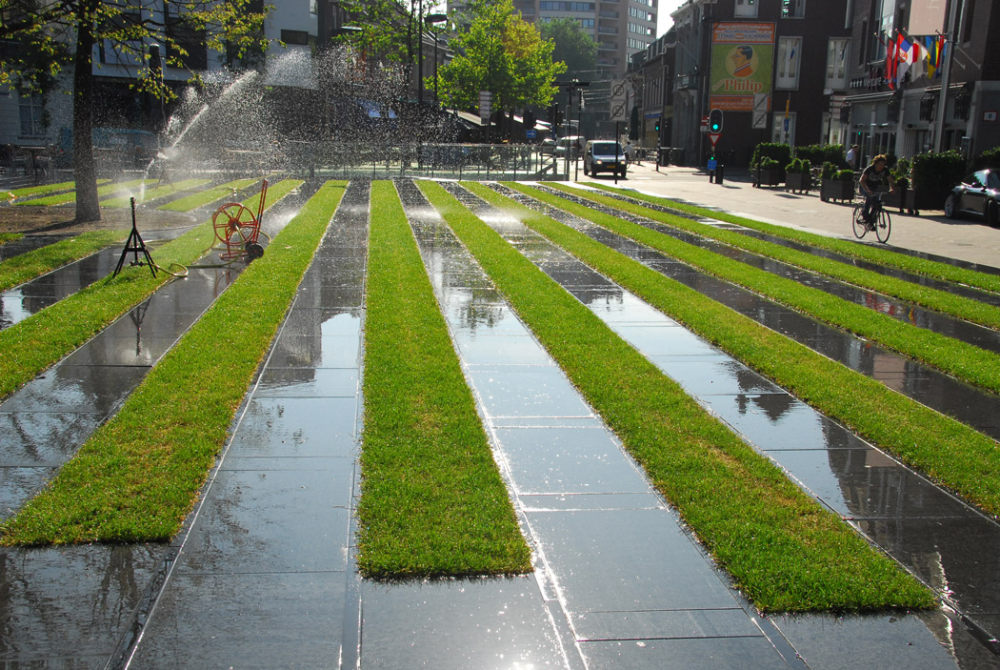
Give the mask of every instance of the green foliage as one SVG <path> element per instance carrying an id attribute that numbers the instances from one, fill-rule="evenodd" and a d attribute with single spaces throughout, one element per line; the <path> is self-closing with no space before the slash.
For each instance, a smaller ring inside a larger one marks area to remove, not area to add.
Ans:
<path id="1" fill-rule="evenodd" d="M 778 168 L 780 164 L 778 160 L 767 156 L 764 156 L 759 159 L 757 163 L 757 167 L 764 169 L 773 169 Z"/>
<path id="2" fill-rule="evenodd" d="M 801 146 L 795 148 L 795 155 L 806 160 L 813 165 L 820 165 L 826 162 L 830 162 L 841 166 L 845 165 L 844 158 L 844 147 L 840 144 L 832 144 L 822 145 L 817 144 L 813 145 Z"/>
<path id="3" fill-rule="evenodd" d="M 996 146 L 985 150 L 975 159 L 973 169 L 977 170 L 985 168 L 989 168 L 995 170 L 1000 169 L 1000 146 Z"/>
<path id="4" fill-rule="evenodd" d="M 459 54 L 439 71 L 441 100 L 449 107 L 470 108 L 477 104 L 479 91 L 487 90 L 493 93 L 493 109 L 511 112 L 526 106 L 543 107 L 549 105 L 557 91 L 552 82 L 567 69 L 564 63 L 553 61 L 554 42 L 542 40 L 536 26 L 525 22 L 515 11 L 511 0 L 502 0 L 496 3 L 478 2 L 473 7 L 474 17 L 468 31 L 458 35 L 453 44 Z"/>
<path id="5" fill-rule="evenodd" d="M 854 182 L 855 172 L 851 169 L 842 169 L 837 171 L 834 177 L 836 180 L 844 182 Z"/>
<path id="6" fill-rule="evenodd" d="M 583 80 L 590 79 L 596 66 L 598 48 L 590 33 L 584 31 L 577 20 L 567 18 L 559 18 L 542 23 L 540 31 L 542 39 L 554 42 L 555 46 L 552 57 L 554 61 L 563 61 L 566 65 L 566 71 L 563 80 L 568 80 L 575 76 Z"/>
<path id="7" fill-rule="evenodd" d="M 762 162 L 764 158 L 768 158 L 772 160 L 776 161 L 777 165 L 785 165 L 791 160 L 791 149 L 788 144 L 780 143 L 760 143 L 754 149 L 751 160 L 751 167 L 763 167 Z"/>
<path id="8" fill-rule="evenodd" d="M 809 173 L 811 169 L 811 165 L 810 161 L 803 158 L 794 158 L 785 167 L 786 173 Z"/>
<path id="9" fill-rule="evenodd" d="M 908 189 L 910 185 L 910 178 L 912 161 L 906 158 L 899 158 L 890 170 L 890 174 L 894 181 L 896 187 L 900 189 Z"/>
<path id="10" fill-rule="evenodd" d="M 950 192 L 952 187 L 959 182 L 966 172 L 965 160 L 958 151 L 952 150 L 939 153 L 927 153 L 919 154 L 913 158 L 911 170 L 914 189 L 917 193 L 921 203 L 935 203 L 939 208 Z"/>
<path id="11" fill-rule="evenodd" d="M 821 178 L 824 180 L 831 180 L 835 179 L 838 172 L 838 168 L 836 163 L 830 161 L 826 161 L 822 164 L 821 173 Z"/>

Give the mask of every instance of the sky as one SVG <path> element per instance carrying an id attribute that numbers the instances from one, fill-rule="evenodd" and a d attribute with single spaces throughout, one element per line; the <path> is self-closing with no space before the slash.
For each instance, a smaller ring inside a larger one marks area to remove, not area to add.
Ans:
<path id="1" fill-rule="evenodd" d="M 656 37 L 662 36 L 672 25 L 672 21 L 670 14 L 687 0 L 659 0 L 658 4 L 657 15 L 658 21 Z"/>

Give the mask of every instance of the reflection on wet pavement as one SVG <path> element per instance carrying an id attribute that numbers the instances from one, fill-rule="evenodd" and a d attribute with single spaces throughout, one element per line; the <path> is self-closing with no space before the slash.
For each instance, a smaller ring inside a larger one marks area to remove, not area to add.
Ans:
<path id="1" fill-rule="evenodd" d="M 537 549 L 537 575 L 553 609 L 561 610 L 587 667 L 689 667 L 708 657 L 718 667 L 802 667 L 786 641 L 770 623 L 759 621 L 680 524 L 676 514 L 665 505 L 615 437 L 592 412 L 559 369 L 492 288 L 468 254 L 410 184 L 399 185 L 432 282 L 450 326 L 471 387 L 481 403 L 481 411 L 525 525 Z M 599 285 L 605 290 L 599 302 L 622 292 L 589 269 L 573 265 L 572 257 L 537 238 L 518 223 L 484 207 L 476 211 L 502 232 L 505 238 L 554 275 L 592 290 Z M 947 659 L 926 631 L 920 644 L 939 663 Z M 465 319 L 470 312 L 489 315 L 490 323 Z"/>
<path id="2" fill-rule="evenodd" d="M 660 223 L 625 212 L 604 207 L 588 200 L 546 187 L 549 192 L 572 201 L 623 219 L 760 269 L 868 308 L 920 328 L 924 328 L 994 352 L 1000 352 L 1000 332 L 908 303 L 892 297 L 858 287 L 766 257 L 752 253 Z"/>
<path id="3" fill-rule="evenodd" d="M 885 276 L 901 279 L 909 282 L 959 295 L 1000 307 L 1000 295 L 971 287 L 914 274 L 895 268 L 869 262 L 859 258 L 845 256 L 829 250 L 807 245 L 781 237 L 730 223 L 703 217 L 631 197 L 627 195 L 600 190 L 595 190 L 601 195 L 705 223 L 793 249 L 879 273 Z M 981 272 L 996 274 L 1000 271 L 996 268 L 934 256 L 900 248 L 892 248 L 895 252 L 962 267 Z M 705 208 L 704 205 L 688 202 L 687 204 Z M 587 188 L 582 185 L 576 185 L 581 188 Z"/>
<path id="4" fill-rule="evenodd" d="M 968 620 L 968 628 L 945 625 L 930 628 L 938 636 L 945 630 L 950 638 L 940 640 L 951 648 L 962 636 L 995 636 L 1000 630 L 1000 592 L 996 588 L 996 575 L 1000 573 L 1000 526 L 911 471 L 722 352 L 714 348 L 605 278 L 596 286 L 594 272 L 578 261 L 580 271 L 574 276 L 568 254 L 554 247 L 545 255 L 539 249 L 548 243 L 526 228 L 515 234 L 507 221 L 504 236 L 515 248 L 530 247 L 529 257 L 559 259 L 553 270 L 552 260 L 534 262 L 585 303 L 606 323 L 757 449 L 769 456 L 809 493 L 835 511 L 953 603 Z M 449 189 L 490 224 L 498 215 L 496 211 L 458 186 Z M 560 220 L 604 240 L 607 236 L 590 223 L 562 215 Z M 982 646 L 977 652 L 991 656 Z"/>
<path id="5" fill-rule="evenodd" d="M 753 292 L 701 272 L 683 263 L 557 209 L 551 208 L 517 192 L 497 187 L 499 191 L 525 205 L 545 212 L 554 219 L 577 228 L 592 238 L 657 271 L 800 343 L 940 412 L 953 417 L 996 439 L 1000 439 L 1000 397 L 972 386 L 943 373 L 771 301 Z M 597 298 L 586 291 L 606 292 L 601 288 L 584 288 L 569 288 L 579 298 L 588 304 Z"/>
<path id="6" fill-rule="evenodd" d="M 350 547 L 357 482 L 356 463 L 360 430 L 360 379 L 363 287 L 368 219 L 368 184 L 352 181 L 300 285 L 299 290 L 208 488 L 130 660 L 130 667 L 339 667 L 357 666 L 360 606 Z"/>

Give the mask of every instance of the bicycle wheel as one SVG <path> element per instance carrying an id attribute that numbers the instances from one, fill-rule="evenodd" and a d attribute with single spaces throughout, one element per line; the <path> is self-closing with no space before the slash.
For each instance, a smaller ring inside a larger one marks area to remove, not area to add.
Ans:
<path id="1" fill-rule="evenodd" d="M 888 211 L 882 209 L 879 213 L 875 231 L 878 240 L 883 243 L 887 243 L 891 232 L 891 217 Z"/>
<path id="2" fill-rule="evenodd" d="M 852 224 L 854 233 L 857 238 L 862 239 L 867 231 L 867 226 L 861 218 L 863 209 L 863 204 L 859 202 L 855 206 L 852 213 Z"/>

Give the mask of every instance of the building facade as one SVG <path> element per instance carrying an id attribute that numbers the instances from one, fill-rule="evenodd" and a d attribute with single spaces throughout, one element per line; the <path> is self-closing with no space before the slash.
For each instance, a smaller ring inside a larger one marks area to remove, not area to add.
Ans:
<path id="1" fill-rule="evenodd" d="M 860 144 L 863 160 L 881 152 L 906 157 L 929 151 L 961 150 L 969 159 L 1000 143 L 1000 55 L 987 39 L 1000 29 L 1000 6 L 993 0 L 855 0 L 848 91 L 840 103 L 840 139 L 846 144 Z"/>
<path id="2" fill-rule="evenodd" d="M 847 66 L 853 25 L 850 0 L 689 0 L 671 15 L 675 22 L 661 51 L 673 51 L 672 96 L 663 95 L 660 115 L 661 145 L 674 147 L 674 156 L 683 156 L 683 163 L 702 166 L 711 154 L 717 155 L 732 165 L 747 166 L 755 145 L 772 140 L 796 145 L 822 143 L 839 132 L 834 102 L 842 99 L 848 88 Z M 714 149 L 711 136 L 702 130 L 712 109 L 721 111 L 723 123 Z M 662 71 L 666 58 L 653 66 Z M 644 115 L 652 115 L 652 111 L 645 102 Z M 646 62 L 657 63 L 653 54 Z"/>

